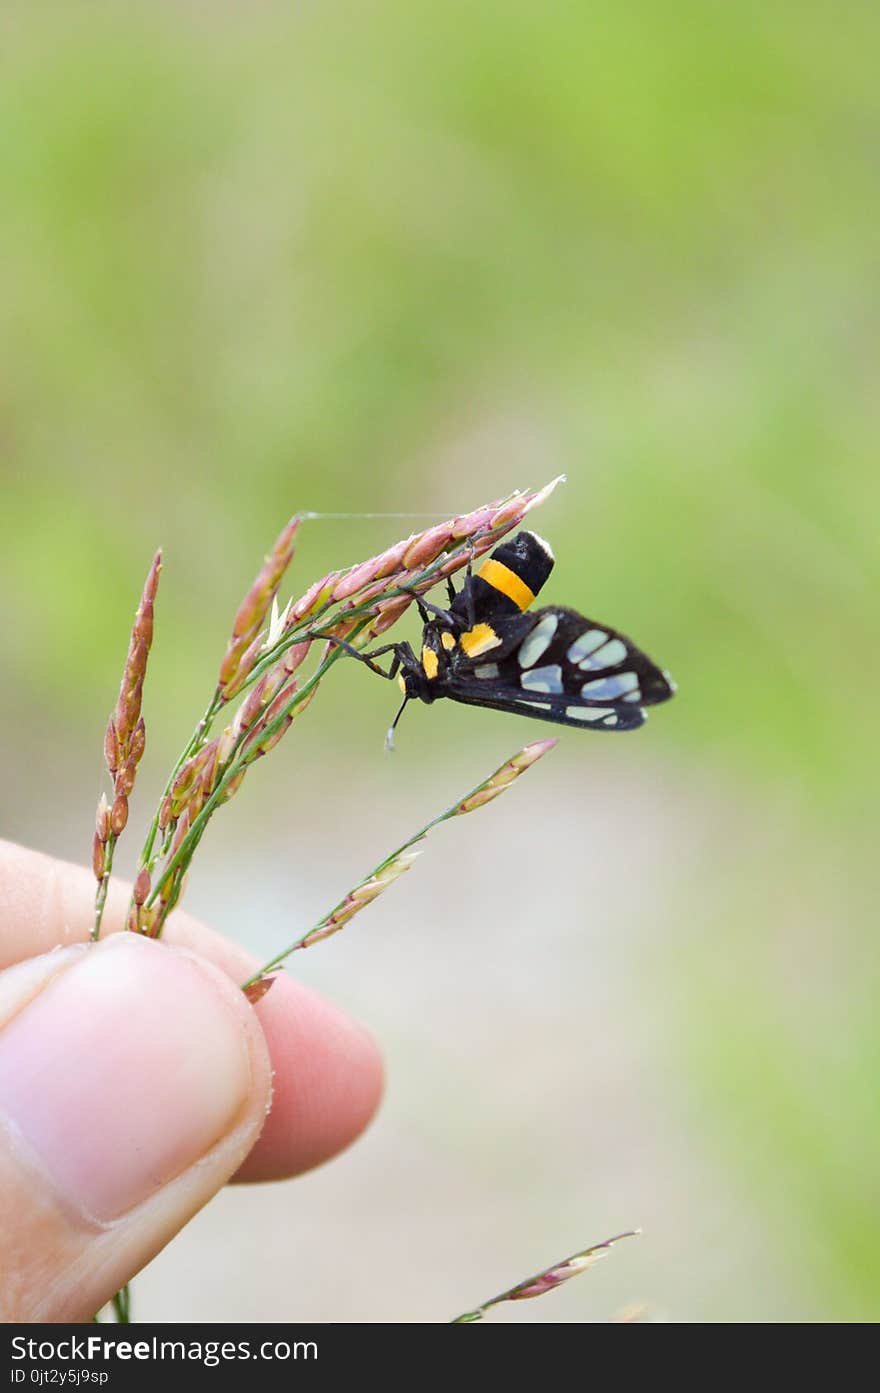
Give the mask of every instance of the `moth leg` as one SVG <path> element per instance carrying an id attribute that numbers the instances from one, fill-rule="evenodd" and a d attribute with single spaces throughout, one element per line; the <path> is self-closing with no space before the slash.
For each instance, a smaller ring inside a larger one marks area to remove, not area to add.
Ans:
<path id="1" fill-rule="evenodd" d="M 330 634 L 316 633 L 313 637 L 325 640 L 341 648 L 358 661 L 363 663 L 378 675 L 388 680 L 393 680 L 399 669 L 402 661 L 399 649 L 402 645 L 394 644 L 388 644 L 374 650 L 370 653 L 362 653 L 346 641 Z M 377 657 L 383 656 L 390 652 L 394 654 L 390 667 L 387 672 L 374 661 Z"/>
<path id="2" fill-rule="evenodd" d="M 466 583 L 472 579 L 473 571 L 474 549 L 471 543 L 468 548 L 468 559 L 466 571 L 466 582 L 463 589 L 467 611 L 468 630 L 472 630 L 476 624 L 476 615 L 474 591 L 474 587 Z"/>
<path id="3" fill-rule="evenodd" d="M 455 599 L 457 593 L 455 590 L 451 577 L 447 577 L 446 584 L 448 600 L 450 605 L 451 606 Z"/>
<path id="4" fill-rule="evenodd" d="M 416 591 L 406 587 L 401 587 L 403 592 L 412 596 L 416 601 L 419 613 L 423 623 L 428 622 L 431 613 L 449 624 L 454 624 L 454 617 L 446 610 L 422 598 Z"/>

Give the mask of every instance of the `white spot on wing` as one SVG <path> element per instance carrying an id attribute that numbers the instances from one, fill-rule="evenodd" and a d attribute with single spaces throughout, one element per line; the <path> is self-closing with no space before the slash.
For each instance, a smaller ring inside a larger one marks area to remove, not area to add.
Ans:
<path id="1" fill-rule="evenodd" d="M 573 663 L 579 663 L 582 658 L 591 653 L 608 639 L 608 635 L 604 630 L 593 628 L 585 631 L 571 644 L 567 652 L 567 659 Z"/>
<path id="2" fill-rule="evenodd" d="M 558 616 L 551 613 L 543 617 L 525 638 L 518 651 L 517 659 L 521 667 L 530 668 L 544 653 L 552 640 L 558 626 Z"/>
<path id="3" fill-rule="evenodd" d="M 521 676 L 521 685 L 524 689 L 549 693 L 557 693 L 562 691 L 562 673 L 560 665 L 554 664 L 524 672 Z"/>
<path id="4" fill-rule="evenodd" d="M 640 694 L 637 675 L 631 671 L 620 674 L 598 679 L 585 683 L 581 689 L 581 695 L 587 698 L 595 700 L 615 700 L 621 697 L 630 700 L 637 700 Z"/>
<path id="5" fill-rule="evenodd" d="M 611 725 L 617 725 L 617 715 L 612 708 L 589 708 L 570 706 L 565 709 L 568 718 L 589 723 Z"/>
<path id="6" fill-rule="evenodd" d="M 579 666 L 585 670 L 594 670 L 612 666 L 623 661 L 627 654 L 626 646 L 622 640 L 615 637 L 580 662 Z"/>
<path id="7" fill-rule="evenodd" d="M 496 678 L 499 674 L 499 668 L 497 664 L 483 664 L 474 668 L 474 677 L 481 679 Z"/>

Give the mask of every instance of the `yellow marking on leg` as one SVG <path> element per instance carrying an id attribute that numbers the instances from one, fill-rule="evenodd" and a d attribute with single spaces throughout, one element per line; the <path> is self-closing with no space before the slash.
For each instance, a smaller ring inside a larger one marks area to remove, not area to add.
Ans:
<path id="1" fill-rule="evenodd" d="M 487 623 L 478 623 L 474 628 L 461 636 L 460 643 L 462 649 L 468 657 L 476 657 L 500 644 L 501 640 L 495 631 Z"/>
<path id="2" fill-rule="evenodd" d="M 490 557 L 482 565 L 477 573 L 482 579 L 514 602 L 521 611 L 525 611 L 535 599 L 535 595 L 514 571 L 505 565 Z"/>
<path id="3" fill-rule="evenodd" d="M 423 646 L 421 656 L 422 666 L 428 679 L 433 681 L 437 676 L 439 663 L 437 653 L 429 647 Z"/>
<path id="4" fill-rule="evenodd" d="M 450 632 L 444 631 L 441 635 L 441 641 L 443 646 L 447 651 L 453 649 L 455 646 L 455 638 Z"/>

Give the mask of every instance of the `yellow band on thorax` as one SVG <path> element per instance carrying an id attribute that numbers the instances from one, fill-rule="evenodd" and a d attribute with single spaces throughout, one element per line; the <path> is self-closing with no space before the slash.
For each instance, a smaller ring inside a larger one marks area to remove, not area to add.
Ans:
<path id="1" fill-rule="evenodd" d="M 489 557 L 482 565 L 477 574 L 485 581 L 514 602 L 521 611 L 525 611 L 535 599 L 535 595 L 516 573 L 502 563 Z"/>

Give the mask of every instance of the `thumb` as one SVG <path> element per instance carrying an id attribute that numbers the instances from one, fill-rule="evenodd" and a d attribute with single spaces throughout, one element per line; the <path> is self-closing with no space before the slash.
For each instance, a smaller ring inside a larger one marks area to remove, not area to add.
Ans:
<path id="1" fill-rule="evenodd" d="M 124 932 L 98 944 L 58 950 L 0 972 L 0 1231 L 3 1235 L 3 1281 L 0 1285 L 0 1321 L 87 1320 L 195 1214 L 238 1168 L 260 1132 L 270 1101 L 270 1065 L 262 1032 L 242 993 L 217 969 L 191 953 Z"/>

